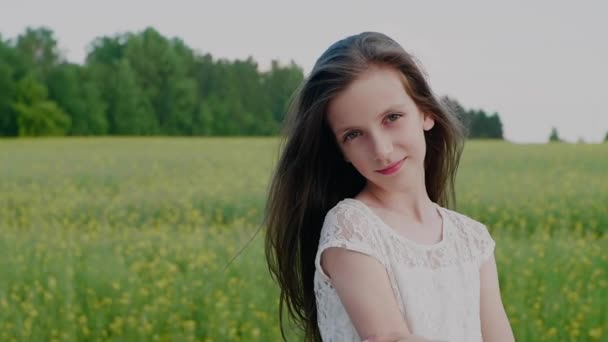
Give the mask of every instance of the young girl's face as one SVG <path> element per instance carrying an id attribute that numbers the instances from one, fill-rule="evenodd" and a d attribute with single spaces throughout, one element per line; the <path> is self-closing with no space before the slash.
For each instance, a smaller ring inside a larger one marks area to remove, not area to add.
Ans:
<path id="1" fill-rule="evenodd" d="M 424 174 L 424 161 L 426 150 L 424 131 L 433 128 L 434 120 L 431 115 L 424 115 L 417 107 L 415 103 L 405 90 L 400 72 L 394 68 L 372 66 L 329 103 L 327 114 L 328 122 L 345 159 L 349 162 L 369 181 L 382 187 L 410 184 L 412 180 L 417 179 L 420 173 Z"/>

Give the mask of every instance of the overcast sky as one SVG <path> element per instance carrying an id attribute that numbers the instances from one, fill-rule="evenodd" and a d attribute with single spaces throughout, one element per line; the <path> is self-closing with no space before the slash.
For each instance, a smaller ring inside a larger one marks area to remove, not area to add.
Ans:
<path id="1" fill-rule="evenodd" d="M 467 108 L 480 108 L 490 112 L 498 112 L 503 122 L 505 137 L 514 142 L 546 142 L 552 126 L 556 126 L 561 137 L 573 142 L 581 138 L 588 142 L 600 142 L 608 131 L 608 7 L 605 1 L 368 1 L 191 1 L 66 1 L 0 1 L 0 33 L 4 39 L 17 37 L 28 26 L 46 26 L 53 30 L 61 48 L 70 61 L 82 63 L 89 43 L 96 37 L 129 31 L 134 32 L 152 26 L 167 37 L 179 37 L 197 51 L 231 59 L 252 57 L 259 62 L 260 69 L 266 69 L 273 58 L 286 63 L 292 59 L 308 73 L 318 56 L 333 42 L 346 36 L 364 31 L 379 31 L 389 35 L 420 60 L 436 94 L 455 97 Z"/>

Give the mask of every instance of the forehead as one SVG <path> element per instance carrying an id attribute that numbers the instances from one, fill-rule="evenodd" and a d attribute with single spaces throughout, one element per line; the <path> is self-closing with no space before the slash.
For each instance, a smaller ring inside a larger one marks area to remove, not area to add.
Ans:
<path id="1" fill-rule="evenodd" d="M 330 101 L 327 109 L 328 121 L 334 129 L 340 126 L 360 123 L 375 118 L 387 109 L 396 106 L 409 108 L 413 105 L 413 101 L 407 93 L 404 84 L 403 77 L 399 71 L 393 68 L 373 66 L 364 72 L 343 91 Z"/>

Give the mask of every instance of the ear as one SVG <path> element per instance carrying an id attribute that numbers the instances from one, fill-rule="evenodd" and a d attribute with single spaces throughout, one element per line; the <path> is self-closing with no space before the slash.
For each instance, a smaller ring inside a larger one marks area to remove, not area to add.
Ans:
<path id="1" fill-rule="evenodd" d="M 430 114 L 424 114 L 423 128 L 425 131 L 429 131 L 430 129 L 434 127 L 435 121 L 434 117 Z"/>

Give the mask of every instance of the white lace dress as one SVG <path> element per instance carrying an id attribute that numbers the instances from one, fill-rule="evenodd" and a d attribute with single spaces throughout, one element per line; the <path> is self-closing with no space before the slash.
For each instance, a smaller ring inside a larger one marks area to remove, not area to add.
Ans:
<path id="1" fill-rule="evenodd" d="M 453 342 L 460 341 L 474 342 L 482 340 L 480 322 L 480 269 L 482 262 L 488 259 L 494 251 L 495 242 L 484 225 L 462 214 L 436 205 L 443 219 L 442 241 L 432 245 L 419 244 L 408 239 L 388 226 L 364 202 L 348 198 L 341 201 L 327 213 L 322 229 L 315 261 L 316 267 L 314 282 L 319 327 L 323 341 L 330 342 L 361 341 L 330 280 L 321 268 L 320 255 L 327 247 L 342 247 L 372 256 L 386 268 L 394 294 L 402 314 L 411 333 L 426 338 Z"/>

